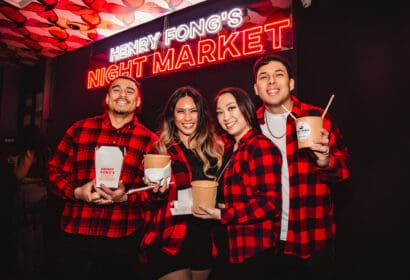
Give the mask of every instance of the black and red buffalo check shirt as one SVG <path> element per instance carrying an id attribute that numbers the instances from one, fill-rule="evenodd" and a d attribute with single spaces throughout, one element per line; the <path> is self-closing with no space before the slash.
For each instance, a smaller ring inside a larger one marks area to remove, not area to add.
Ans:
<path id="1" fill-rule="evenodd" d="M 128 189 L 142 187 L 143 185 L 142 179 L 144 174 L 143 167 L 143 154 L 153 152 L 153 143 L 158 138 L 155 134 L 138 122 L 136 117 L 129 123 L 118 129 L 112 126 L 107 113 L 103 115 L 78 121 L 69 128 L 64 135 L 49 163 L 48 171 L 51 184 L 50 188 L 53 193 L 64 199 L 65 203 L 61 219 L 61 225 L 64 231 L 69 233 L 93 236 L 120 237 L 127 236 L 139 229 L 145 214 L 145 209 L 140 205 L 149 205 L 152 198 L 147 191 L 130 194 L 128 203 L 117 203 L 107 206 L 101 206 L 88 204 L 83 201 L 79 201 L 74 198 L 74 189 L 96 178 L 94 161 L 96 148 L 103 145 L 118 146 L 125 154 L 120 178 Z"/>
<path id="2" fill-rule="evenodd" d="M 330 165 L 326 168 L 321 168 L 317 166 L 314 158 L 306 152 L 299 152 L 297 145 L 296 127 L 294 119 L 289 115 L 287 119 L 286 130 L 286 150 L 289 174 L 289 197 L 290 201 L 289 210 L 289 218 L 287 238 L 284 250 L 284 254 L 292 254 L 304 259 L 309 257 L 315 252 L 325 247 L 328 241 L 334 238 L 336 230 L 336 226 L 334 218 L 334 205 L 331 194 L 333 184 L 338 183 L 347 179 L 350 173 L 351 165 L 351 159 L 346 146 L 343 140 L 341 132 L 328 112 L 324 118 L 324 128 L 329 131 L 330 135 L 329 143 L 330 153 Z M 293 104 L 292 113 L 295 117 L 314 116 L 321 116 L 323 112 L 321 108 L 300 102 L 296 97 L 292 96 Z M 264 117 L 265 107 L 263 106 L 258 109 L 257 113 L 260 124 L 265 124 Z"/>
<path id="3" fill-rule="evenodd" d="M 160 244 L 161 250 L 171 255 L 175 255 L 179 253 L 180 250 L 187 233 L 188 221 L 192 217 L 184 215 L 180 216 L 173 216 L 170 210 L 172 201 L 177 200 L 177 192 L 180 190 L 191 188 L 191 183 L 194 177 L 192 168 L 182 148 L 183 143 L 172 142 L 167 148 L 168 153 L 171 157 L 172 171 L 172 180 L 173 182 L 170 187 L 167 204 L 163 204 L 161 208 L 156 208 L 148 212 L 146 218 L 146 225 L 143 238 L 142 239 L 142 248 L 146 248 L 154 243 Z"/>
<path id="4" fill-rule="evenodd" d="M 229 259 L 231 263 L 242 263 L 246 259 L 251 257 L 264 250 L 275 247 L 279 239 L 281 208 L 281 167 L 282 161 L 279 149 L 265 136 L 251 129 L 239 141 L 238 149 L 233 152 L 223 175 L 222 185 L 225 208 L 221 210 L 221 224 L 227 228 L 229 251 Z"/>

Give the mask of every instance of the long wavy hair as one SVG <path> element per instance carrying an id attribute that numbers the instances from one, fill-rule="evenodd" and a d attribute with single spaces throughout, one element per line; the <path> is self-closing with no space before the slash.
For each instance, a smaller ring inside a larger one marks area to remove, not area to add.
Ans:
<path id="1" fill-rule="evenodd" d="M 203 162 L 203 172 L 209 177 L 213 178 L 214 176 L 209 175 L 207 171 L 215 165 L 210 162 L 209 157 L 216 158 L 216 164 L 218 169 L 222 164 L 223 152 L 223 143 L 217 136 L 215 132 L 212 116 L 209 112 L 207 104 L 201 93 L 196 89 L 190 86 L 184 86 L 175 90 L 168 99 L 165 107 L 160 117 L 159 139 L 157 143 L 157 148 L 160 154 L 166 154 L 167 150 L 167 146 L 174 142 L 179 143 L 181 142 L 178 135 L 178 129 L 175 124 L 174 117 L 174 113 L 177 102 L 182 98 L 187 96 L 192 98 L 198 112 L 197 126 L 194 134 L 190 137 L 189 142 L 193 141 L 197 144 L 192 149 Z"/>

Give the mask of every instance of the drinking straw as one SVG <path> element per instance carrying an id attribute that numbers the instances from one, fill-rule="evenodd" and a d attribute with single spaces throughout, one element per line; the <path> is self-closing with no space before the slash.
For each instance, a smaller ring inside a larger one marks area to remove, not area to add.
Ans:
<path id="1" fill-rule="evenodd" d="M 332 94 L 324 111 L 321 117 L 323 119 L 325 115 L 327 112 L 327 111 L 331 104 L 335 96 L 336 95 Z"/>
<path id="2" fill-rule="evenodd" d="M 281 105 L 291 116 L 294 120 L 298 119 L 291 113 L 293 112 L 291 112 L 283 105 Z"/>
<path id="3" fill-rule="evenodd" d="M 154 188 L 156 186 L 150 185 L 152 186 L 148 186 L 136 189 L 132 189 L 127 192 L 127 195 L 137 192 L 138 192 Z"/>
<path id="4" fill-rule="evenodd" d="M 155 187 L 154 185 L 149 185 L 151 186 L 146 186 L 141 188 L 133 189 L 130 190 L 126 193 L 127 195 L 130 194 L 137 192 L 138 192 L 146 190 L 151 189 Z M 174 184 L 174 182 L 170 182 L 169 185 L 172 184 Z"/>

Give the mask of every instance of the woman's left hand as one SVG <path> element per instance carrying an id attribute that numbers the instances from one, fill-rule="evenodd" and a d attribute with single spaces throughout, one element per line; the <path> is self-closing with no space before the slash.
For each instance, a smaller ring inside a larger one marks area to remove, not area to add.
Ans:
<path id="1" fill-rule="evenodd" d="M 204 214 L 198 214 L 193 211 L 193 216 L 204 219 L 213 219 L 220 220 L 221 218 L 221 210 L 217 208 L 209 208 L 199 204 L 198 207 L 206 213 Z"/>

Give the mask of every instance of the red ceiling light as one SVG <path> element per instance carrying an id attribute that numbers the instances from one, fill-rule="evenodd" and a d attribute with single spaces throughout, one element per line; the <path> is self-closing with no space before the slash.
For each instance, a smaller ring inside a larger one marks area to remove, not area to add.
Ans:
<path id="1" fill-rule="evenodd" d="M 22 8 L 26 6 L 35 0 L 3 0 L 3 1 L 8 3 L 18 8 Z"/>

